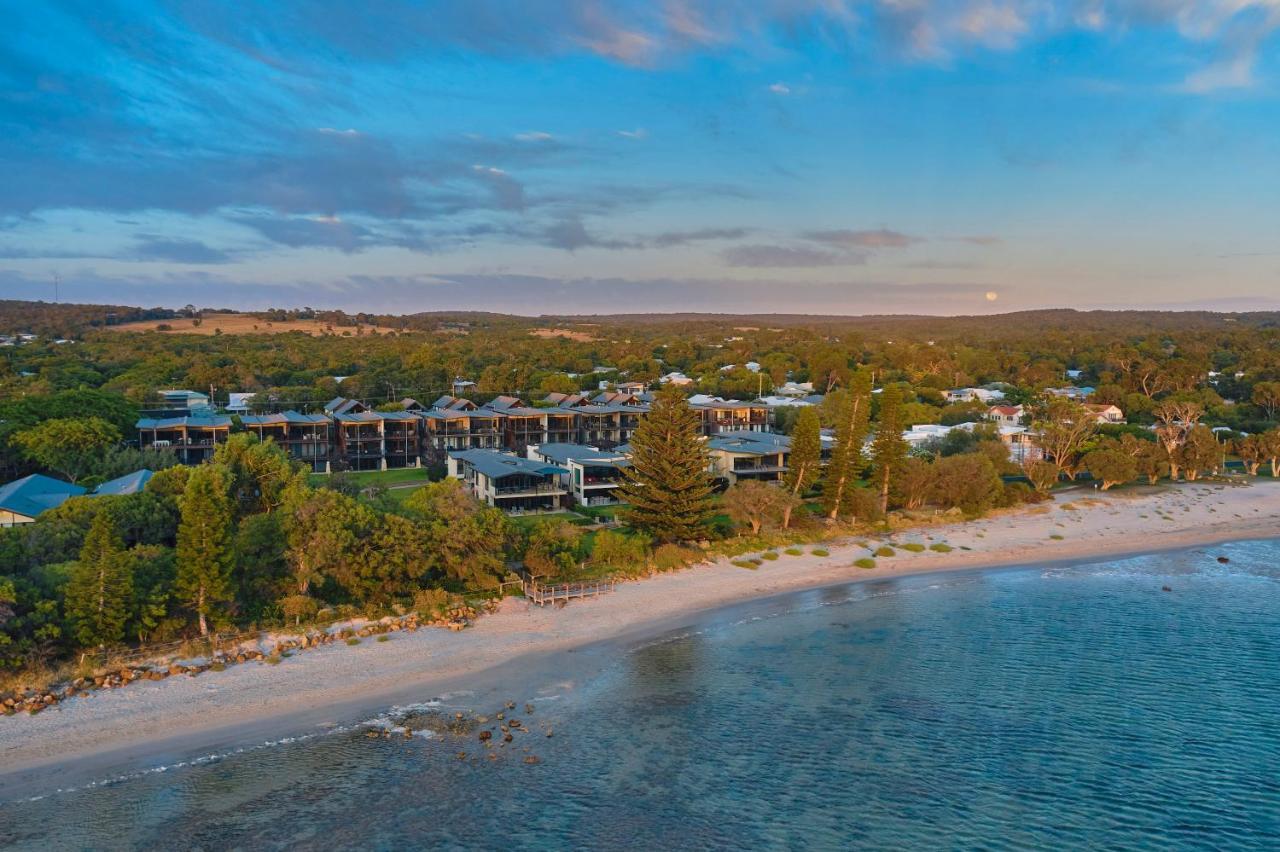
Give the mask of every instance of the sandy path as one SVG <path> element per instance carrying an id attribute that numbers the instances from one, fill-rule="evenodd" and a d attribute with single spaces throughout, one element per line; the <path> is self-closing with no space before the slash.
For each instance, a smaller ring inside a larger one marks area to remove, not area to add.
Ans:
<path id="1" fill-rule="evenodd" d="M 361 709 L 385 707 L 392 697 L 409 693 L 429 695 L 525 654 L 558 652 L 659 626 L 694 613 L 740 601 L 827 584 L 956 569 L 1102 557 L 1230 540 L 1280 535 L 1280 483 L 1262 481 L 1248 487 L 1188 484 L 1151 494 L 1074 492 L 1042 506 L 1005 513 L 974 522 L 943 525 L 896 535 L 895 541 L 944 542 L 957 549 L 948 554 L 900 552 L 868 571 L 850 565 L 868 552 L 855 544 L 828 545 L 830 556 L 786 556 L 750 571 L 721 562 L 621 586 L 613 595 L 574 603 L 562 610 L 540 609 L 510 598 L 501 610 L 462 633 L 434 630 L 395 634 L 389 643 L 366 641 L 357 646 L 335 645 L 301 653 L 275 666 L 248 664 L 201 676 L 142 683 L 65 702 L 38 715 L 0 718 L 0 788 L 21 784 L 19 772 L 72 760 L 109 766 L 141 758 L 148 743 L 167 742 L 166 751 L 241 744 L 266 732 L 292 733 L 349 720 Z"/>

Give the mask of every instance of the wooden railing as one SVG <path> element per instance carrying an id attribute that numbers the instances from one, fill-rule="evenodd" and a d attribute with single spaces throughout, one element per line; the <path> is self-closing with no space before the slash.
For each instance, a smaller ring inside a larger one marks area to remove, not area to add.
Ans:
<path id="1" fill-rule="evenodd" d="M 522 585 L 525 596 L 532 602 L 540 606 L 553 605 L 559 602 L 592 597 L 615 590 L 616 581 L 611 580 L 557 584 L 543 584 L 525 575 Z"/>

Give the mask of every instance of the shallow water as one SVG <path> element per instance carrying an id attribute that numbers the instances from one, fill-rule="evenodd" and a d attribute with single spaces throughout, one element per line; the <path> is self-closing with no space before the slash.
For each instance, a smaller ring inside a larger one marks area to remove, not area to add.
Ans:
<path id="1" fill-rule="evenodd" d="M 888 580 L 802 593 L 713 613 L 680 631 L 610 656 L 602 672 L 572 690 L 556 686 L 553 672 L 535 672 L 512 714 L 533 732 L 515 733 L 512 745 L 483 747 L 474 735 L 371 739 L 358 727 L 0 807 L 0 843 L 15 848 L 629 848 L 985 848 L 1267 849 L 1280 847 L 1280 542 L 1246 542 L 1084 566 L 989 571 Z M 439 709 L 493 714 L 496 697 L 443 699 Z"/>

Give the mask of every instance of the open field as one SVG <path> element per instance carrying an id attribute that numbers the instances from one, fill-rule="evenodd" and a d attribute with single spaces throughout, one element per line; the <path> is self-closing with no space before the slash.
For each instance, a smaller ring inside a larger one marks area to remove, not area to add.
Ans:
<path id="1" fill-rule="evenodd" d="M 597 340 L 598 338 L 588 333 L 574 330 L 557 328 L 539 328 L 530 330 L 530 334 L 537 337 L 546 339 L 559 337 L 579 342 L 591 342 Z"/>
<path id="2" fill-rule="evenodd" d="M 182 334 L 213 335 L 218 333 L 232 335 L 255 334 L 279 334 L 295 332 L 302 332 L 311 336 L 356 336 L 356 328 L 347 326 L 332 326 L 318 320 L 296 320 L 284 322 L 271 322 L 249 314 L 232 313 L 206 315 L 197 327 L 190 318 L 178 318 L 135 322 L 107 327 L 114 332 L 156 332 L 168 334 Z M 395 333 L 395 329 L 366 325 L 359 328 L 362 334 L 379 333 Z"/>

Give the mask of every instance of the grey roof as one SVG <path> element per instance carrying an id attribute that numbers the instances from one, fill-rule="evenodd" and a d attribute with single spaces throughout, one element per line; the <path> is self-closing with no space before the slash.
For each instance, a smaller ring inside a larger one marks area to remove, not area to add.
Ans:
<path id="1" fill-rule="evenodd" d="M 498 479 L 513 475 L 526 475 L 543 476 L 569 473 L 563 468 L 494 450 L 480 449 L 474 449 L 448 453 L 450 457 L 459 459 L 491 479 Z"/>
<path id="2" fill-rule="evenodd" d="M 141 429 L 196 428 L 229 428 L 232 422 L 230 416 L 207 414 L 184 416 L 169 418 L 141 418 L 136 424 L 136 428 Z"/>
<path id="3" fill-rule="evenodd" d="M 352 412 L 355 408 L 363 408 L 363 405 L 359 401 L 342 397 L 336 397 L 324 405 L 324 411 L 335 414 Z"/>
<path id="4" fill-rule="evenodd" d="M 708 446 L 712 449 L 732 453 L 754 455 L 766 455 L 781 452 L 790 452 L 791 440 L 788 436 L 772 433 L 736 430 L 719 434 L 708 439 Z"/>
<path id="5" fill-rule="evenodd" d="M 504 415 L 517 416 L 541 416 L 549 409 L 539 409 L 526 406 L 516 397 L 500 396 L 482 406 L 482 410 L 490 410 Z"/>
<path id="6" fill-rule="evenodd" d="M 624 454 L 617 451 L 606 451 L 590 446 L 571 443 L 545 443 L 537 446 L 535 452 L 559 464 L 565 464 L 572 460 L 584 463 L 590 462 L 599 466 L 612 466 L 621 467 L 630 465 Z"/>
<path id="7" fill-rule="evenodd" d="M 496 412 L 485 410 L 462 410 L 449 408 L 447 409 L 434 409 L 415 413 L 424 419 L 443 420 L 466 419 L 492 419 L 498 416 Z"/>
<path id="8" fill-rule="evenodd" d="M 131 473 L 103 483 L 94 489 L 93 496 L 102 496 L 125 495 L 139 493 L 144 490 L 147 483 L 155 473 L 148 469 L 141 469 Z"/>
<path id="9" fill-rule="evenodd" d="M 72 497 L 84 495 L 87 491 L 83 487 L 39 474 L 34 474 L 0 486 L 0 509 L 24 516 L 34 518 L 46 510 L 54 508 Z"/>
<path id="10" fill-rule="evenodd" d="M 431 409 L 444 410 L 442 409 L 460 410 L 473 409 L 476 407 L 474 403 L 467 399 L 453 396 L 448 394 L 444 394 L 435 400 L 431 405 Z"/>
<path id="11" fill-rule="evenodd" d="M 330 420 L 328 416 L 320 414 L 305 414 L 290 410 L 280 413 L 261 415 L 252 415 L 242 416 L 241 420 L 244 425 L 270 425 L 277 424 L 300 425 L 329 424 Z"/>
<path id="12" fill-rule="evenodd" d="M 343 413 L 335 412 L 333 416 L 336 421 L 343 423 L 369 423 L 383 421 L 413 421 L 418 419 L 418 415 L 414 412 L 398 411 L 383 412 L 371 411 L 361 412 Z"/>

